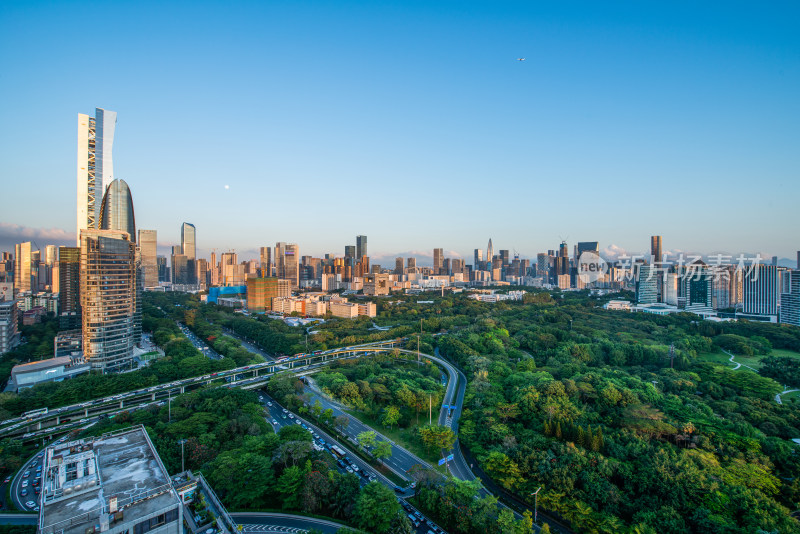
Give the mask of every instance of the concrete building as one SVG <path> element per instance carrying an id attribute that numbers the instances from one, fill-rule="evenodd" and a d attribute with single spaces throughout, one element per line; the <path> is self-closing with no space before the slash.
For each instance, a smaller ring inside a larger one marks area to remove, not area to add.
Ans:
<path id="1" fill-rule="evenodd" d="M 272 277 L 273 266 L 272 255 L 272 247 L 260 247 L 260 261 L 261 277 Z"/>
<path id="2" fill-rule="evenodd" d="M 273 299 L 281 297 L 288 297 L 291 295 L 290 288 L 290 283 L 286 280 L 282 280 L 272 277 L 253 277 L 247 279 L 247 308 L 250 313 L 264 313 L 273 310 Z"/>
<path id="3" fill-rule="evenodd" d="M 77 178 L 77 226 L 76 233 L 78 246 L 80 246 L 80 232 L 85 229 L 100 229 L 100 215 L 102 200 L 107 189 L 114 179 L 112 153 L 116 122 L 116 112 L 96 108 L 94 118 L 84 114 L 78 114 Z"/>
<path id="4" fill-rule="evenodd" d="M 800 326 L 800 270 L 792 270 L 788 272 L 789 281 L 788 286 L 788 291 L 784 291 L 781 296 L 780 322 L 784 324 L 788 324 L 796 326 Z"/>
<path id="5" fill-rule="evenodd" d="M 83 534 L 100 532 L 111 534 L 183 534 L 183 509 L 181 501 L 159 456 L 143 427 L 137 427 L 93 438 L 67 442 L 48 447 L 45 452 L 40 513 L 38 523 L 38 534 Z"/>
<path id="6" fill-rule="evenodd" d="M 12 298 L 7 300 L 0 297 L 0 354 L 12 350 L 18 346 L 20 342 L 20 335 L 18 331 L 18 315 L 17 302 Z M 11 290 L 13 293 L 13 285 Z"/>
<path id="7" fill-rule="evenodd" d="M 367 236 L 363 235 L 358 235 L 356 238 L 356 258 L 359 260 L 365 256 L 368 256 L 367 241 Z"/>
<path id="8" fill-rule="evenodd" d="M 193 224 L 184 222 L 181 228 L 181 253 L 191 260 L 196 260 L 196 229 Z"/>
<path id="9" fill-rule="evenodd" d="M 658 302 L 658 273 L 656 268 L 651 265 L 641 264 L 638 268 L 638 275 L 636 281 L 636 293 L 637 303 L 642 304 L 653 304 Z"/>
<path id="10" fill-rule="evenodd" d="M 38 267 L 33 265 L 31 246 L 31 242 L 24 242 L 15 245 L 14 265 L 14 283 L 17 293 L 36 291 L 38 288 L 38 283 L 34 282 L 35 278 L 35 269 Z"/>
<path id="11" fill-rule="evenodd" d="M 779 283 L 778 276 L 778 267 L 760 264 L 745 269 L 742 283 L 743 291 L 743 313 L 747 315 L 758 315 L 772 317 L 776 317 L 778 313 Z"/>

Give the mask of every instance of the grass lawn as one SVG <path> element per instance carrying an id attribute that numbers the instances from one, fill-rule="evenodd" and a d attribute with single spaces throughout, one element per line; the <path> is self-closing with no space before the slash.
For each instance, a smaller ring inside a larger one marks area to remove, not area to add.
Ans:
<path id="1" fill-rule="evenodd" d="M 720 351 L 699 354 L 698 359 L 704 361 L 708 361 L 725 365 L 731 368 L 735 368 L 735 363 L 740 363 L 743 365 L 738 369 L 747 369 L 743 366 L 748 366 L 754 369 L 759 370 L 762 366 L 760 359 L 765 355 L 746 356 L 742 355 L 735 355 L 733 364 L 729 361 L 730 356 Z M 800 353 L 784 349 L 773 349 L 770 354 L 771 356 L 790 357 L 800 359 Z"/>
<path id="2" fill-rule="evenodd" d="M 794 399 L 797 399 L 800 403 L 800 391 L 796 391 L 796 392 L 789 393 L 782 395 L 781 396 L 782 402 L 787 403 L 791 402 L 793 398 Z"/>
<path id="3" fill-rule="evenodd" d="M 438 471 L 443 474 L 446 474 L 445 467 L 436 465 L 440 458 L 438 454 L 430 452 L 421 445 L 414 437 L 416 426 L 416 417 L 413 418 L 411 424 L 408 428 L 401 428 L 395 427 L 391 429 L 382 426 L 369 419 L 365 414 L 356 410 L 348 410 L 348 413 L 366 425 L 372 428 L 420 458 L 428 462 Z M 439 410 L 433 410 L 433 420 L 438 420 Z M 421 412 L 420 414 L 420 425 L 426 424 Z"/>
<path id="4" fill-rule="evenodd" d="M 786 357 L 790 357 L 800 359 L 800 353 L 785 349 L 772 349 L 770 355 L 773 356 Z"/>
<path id="5" fill-rule="evenodd" d="M 720 352 L 716 352 L 712 353 L 702 353 L 698 355 L 698 360 L 712 362 L 722 364 L 732 368 L 736 366 L 729 361 L 730 356 L 724 353 Z"/>

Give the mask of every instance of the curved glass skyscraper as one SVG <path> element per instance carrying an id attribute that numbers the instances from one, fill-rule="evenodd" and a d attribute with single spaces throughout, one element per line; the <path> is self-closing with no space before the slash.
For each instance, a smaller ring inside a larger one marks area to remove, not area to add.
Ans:
<path id="1" fill-rule="evenodd" d="M 116 179 L 111 183 L 106 191 L 102 201 L 102 205 L 100 213 L 100 229 L 107 230 L 114 230 L 128 232 L 131 243 L 136 241 L 136 235 L 134 211 L 131 192 L 126 182 L 120 179 Z"/>

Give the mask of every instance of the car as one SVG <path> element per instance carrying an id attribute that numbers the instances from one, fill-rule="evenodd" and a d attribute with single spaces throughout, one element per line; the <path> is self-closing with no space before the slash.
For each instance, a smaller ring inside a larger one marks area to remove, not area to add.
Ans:
<path id="1" fill-rule="evenodd" d="M 26 489 L 23 489 L 20 494 L 22 495 L 20 496 L 24 496 L 23 497 L 27 495 L 27 493 L 28 493 Z"/>
<path id="2" fill-rule="evenodd" d="M 5 478 L 4 483 L 9 483 L 11 479 L 11 477 L 9 476 Z"/>
<path id="3" fill-rule="evenodd" d="M 395 492 L 400 494 L 404 493 L 404 489 L 396 485 L 395 484 L 394 488 L 393 488 Z"/>
<path id="4" fill-rule="evenodd" d="M 306 426 L 299 420 L 294 421 L 297 423 L 295 424 Z"/>
<path id="5" fill-rule="evenodd" d="M 351 466 L 354 472 L 358 473 L 359 471 L 359 469 L 357 465 L 353 463 Z"/>
<path id="6" fill-rule="evenodd" d="M 353 473 L 353 469 L 349 466 L 348 466 L 346 467 L 345 468 L 348 473 Z"/>
<path id="7" fill-rule="evenodd" d="M 287 418 L 286 414 L 282 414 L 281 416 L 284 420 L 285 419 Z"/>
<path id="8" fill-rule="evenodd" d="M 28 478 L 30 475 L 30 471 L 26 471 L 25 473 L 24 471 L 23 478 Z"/>
<path id="9" fill-rule="evenodd" d="M 303 429 L 308 429 L 308 428 L 305 424 L 301 422 L 301 425 Z"/>
<path id="10" fill-rule="evenodd" d="M 22 483 L 22 487 L 25 488 L 28 486 L 28 481 L 26 480 L 25 479 Z"/>
<path id="11" fill-rule="evenodd" d="M 271 421 L 272 425 L 276 425 L 278 424 L 276 419 L 272 419 Z"/>
<path id="12" fill-rule="evenodd" d="M 268 400 L 267 405 L 270 407 L 274 406 L 273 405 L 273 403 L 269 401 Z"/>
<path id="13" fill-rule="evenodd" d="M 408 518 L 409 520 L 415 528 L 419 527 L 420 524 L 416 517 L 410 514 L 408 514 Z"/>

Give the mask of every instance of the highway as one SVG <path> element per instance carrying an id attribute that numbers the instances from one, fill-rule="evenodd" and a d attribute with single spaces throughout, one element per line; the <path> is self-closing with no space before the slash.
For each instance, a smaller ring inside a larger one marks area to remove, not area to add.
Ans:
<path id="1" fill-rule="evenodd" d="M 343 473 L 353 473 L 359 476 L 361 487 L 372 481 L 377 481 L 392 489 L 398 495 L 397 500 L 408 514 L 415 514 L 418 525 L 415 529 L 412 523 L 412 531 L 418 534 L 426 534 L 429 530 L 435 532 L 446 532 L 426 518 L 406 500 L 414 494 L 412 487 L 401 488 L 356 455 L 352 450 L 352 445 L 335 438 L 316 425 L 282 407 L 279 403 L 265 393 L 261 393 L 259 397 L 268 414 L 267 418 L 277 433 L 284 426 L 298 424 L 307 429 L 312 433 L 314 445 L 337 460 L 337 469 Z M 336 445 L 350 454 L 339 460 L 331 449 Z"/>
<path id="2" fill-rule="evenodd" d="M 272 534 L 297 534 L 313 529 L 319 530 L 326 534 L 334 534 L 340 529 L 347 526 L 333 521 L 296 515 L 276 513 L 241 512 L 230 514 L 236 523 L 243 526 L 242 532 L 249 533 Z"/>

